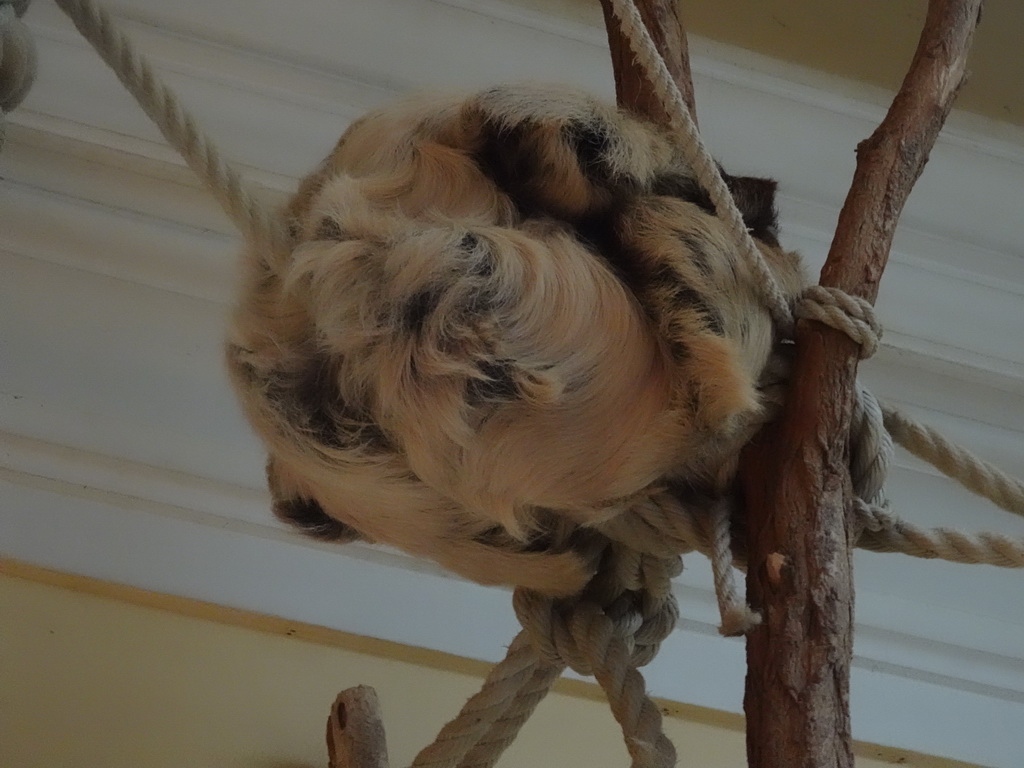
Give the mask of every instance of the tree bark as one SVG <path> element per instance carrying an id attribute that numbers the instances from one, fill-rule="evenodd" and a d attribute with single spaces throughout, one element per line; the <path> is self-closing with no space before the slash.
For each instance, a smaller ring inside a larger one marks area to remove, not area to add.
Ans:
<path id="1" fill-rule="evenodd" d="M 745 452 L 741 470 L 748 517 L 748 599 L 764 620 L 747 640 L 748 671 L 745 700 L 750 768 L 852 768 L 848 696 L 853 620 L 852 548 L 855 542 L 848 460 L 848 438 L 858 357 L 856 345 L 840 332 L 813 322 L 801 321 L 796 326 L 796 361 L 787 405 L 779 420 L 766 428 Z M 911 189 L 920 174 L 964 77 L 967 52 L 980 14 L 981 0 L 931 0 L 919 45 L 907 75 L 884 121 L 870 138 L 859 144 L 857 168 L 820 281 L 874 302 L 899 216 Z"/>
<path id="2" fill-rule="evenodd" d="M 617 101 L 620 107 L 665 126 L 669 124 L 669 117 L 640 67 L 636 64 L 634 54 L 613 13 L 609 0 L 601 0 L 609 42 L 616 88 Z M 679 14 L 677 0 L 636 0 L 636 5 L 645 24 L 674 81 L 679 89 L 695 123 L 696 114 L 687 40 Z"/>
<path id="3" fill-rule="evenodd" d="M 388 768 L 389 764 L 385 734 L 380 713 L 379 701 L 373 687 L 358 686 L 343 691 L 337 696 L 328 719 L 326 736 L 329 758 L 329 768 Z"/>

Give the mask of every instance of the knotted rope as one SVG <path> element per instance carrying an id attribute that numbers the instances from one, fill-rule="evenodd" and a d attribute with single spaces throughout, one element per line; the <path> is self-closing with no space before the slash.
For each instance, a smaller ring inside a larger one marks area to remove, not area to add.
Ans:
<path id="1" fill-rule="evenodd" d="M 872 305 L 861 297 L 852 296 L 837 288 L 814 285 L 805 290 L 796 307 L 795 316 L 800 319 L 811 319 L 841 331 L 859 345 L 861 360 L 871 357 L 877 349 L 882 330 L 880 325 L 875 318 Z"/>
<path id="2" fill-rule="evenodd" d="M 26 26 L 20 19 L 27 10 L 30 0 L 0 0 L 0 150 L 4 146 L 6 132 L 6 115 L 21 103 L 27 94 L 35 78 L 37 69 L 37 57 L 34 39 Z"/>
<path id="3" fill-rule="evenodd" d="M 873 507 L 864 505 L 879 498 L 891 459 L 893 439 L 973 491 L 1018 514 L 1024 504 L 1024 485 L 895 410 L 882 411 L 874 397 L 862 388 L 858 393 L 851 431 L 851 477 L 861 505 L 862 529 L 871 533 L 870 542 L 879 546 L 884 531 L 886 545 L 919 556 L 948 556 L 952 559 L 973 558 L 970 562 L 1016 563 L 1015 554 L 1022 545 L 1004 537 L 957 535 L 955 548 L 947 531 L 923 532 L 888 515 L 886 503 Z M 859 345 L 862 360 L 876 352 L 881 331 L 870 302 L 831 287 L 810 286 L 792 311 L 746 227 L 715 162 L 705 148 L 683 98 L 632 0 L 610 0 L 611 8 L 681 140 L 682 148 L 737 248 L 760 277 L 767 306 L 782 336 L 789 334 L 794 318 L 814 320 L 842 331 Z M 748 630 L 760 619 L 738 598 L 733 574 L 725 557 L 730 550 L 728 527 L 713 510 L 714 536 L 700 541 L 712 561 L 724 635 Z"/>
<path id="4" fill-rule="evenodd" d="M 469 700 L 457 717 L 444 727 L 436 740 L 416 757 L 412 768 L 488 768 L 494 764 L 566 666 L 583 675 L 593 675 L 604 690 L 613 713 L 621 728 L 634 768 L 672 768 L 676 759 L 674 747 L 662 731 L 660 710 L 646 694 L 643 676 L 637 668 L 650 662 L 675 625 L 678 610 L 671 591 L 671 580 L 681 572 L 682 560 L 677 554 L 646 553 L 593 535 L 589 545 L 600 550 L 599 573 L 580 596 L 570 599 L 552 599 L 524 589 L 516 590 L 512 603 L 524 629 L 512 643 L 504 660 L 493 668 L 481 691 Z"/>
<path id="5" fill-rule="evenodd" d="M 513 602 L 523 628 L 481 689 L 415 760 L 414 768 L 491 768 L 565 667 L 597 677 L 621 726 L 635 768 L 667 768 L 675 763 L 675 750 L 662 732 L 660 711 L 646 695 L 639 667 L 652 659 L 675 623 L 678 611 L 671 592 L 671 579 L 681 571 L 681 554 L 696 550 L 711 557 L 724 634 L 743 633 L 759 620 L 738 596 L 732 564 L 743 566 L 746 555 L 731 541 L 730 526 L 744 519 L 735 499 L 698 499 L 675 488 L 655 489 L 585 536 L 602 566 L 589 586 L 575 599 L 555 600 L 518 589 Z M 1024 485 L 892 409 L 882 409 L 868 391 L 860 389 L 852 422 L 850 472 L 858 499 L 856 510 L 862 548 L 958 561 L 1024 568 L 1024 541 L 987 533 L 973 536 L 943 529 L 923 530 L 890 515 L 882 490 L 896 441 L 975 492 L 1018 514 L 1024 514 Z M 266 209 L 191 116 L 106 13 L 90 0 L 56 0 L 214 196 L 245 237 L 273 253 L 288 246 L 283 223 Z M 611 6 L 681 139 L 687 158 L 739 249 L 759 276 L 766 304 L 782 336 L 789 336 L 795 318 L 734 203 L 632 1 L 612 0 Z M 869 304 L 836 290 L 810 288 L 795 308 L 795 316 L 829 324 L 844 331 L 860 345 L 865 358 L 877 348 L 879 329 Z M 0 0 L 0 110 L 9 110 L 26 92 L 34 65 L 31 43 L 17 20 L 28 0 Z M 9 68 L 8 56 L 20 63 Z"/>
<path id="6" fill-rule="evenodd" d="M 548 664 L 568 666 L 581 675 L 593 675 L 604 691 L 614 716 L 620 725 L 634 768 L 668 768 L 675 764 L 675 748 L 662 732 L 660 712 L 646 694 L 644 680 L 638 668 L 654 659 L 662 642 L 674 628 L 678 615 L 678 609 L 671 591 L 671 580 L 681 572 L 682 562 L 678 555 L 660 557 L 611 541 L 604 548 L 597 574 L 581 595 L 570 599 L 556 600 L 520 589 L 516 591 L 513 602 L 517 616 L 541 658 Z"/>

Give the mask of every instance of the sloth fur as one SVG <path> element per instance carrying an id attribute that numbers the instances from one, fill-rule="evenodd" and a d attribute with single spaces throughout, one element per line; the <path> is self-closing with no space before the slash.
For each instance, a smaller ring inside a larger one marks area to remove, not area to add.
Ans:
<path id="1" fill-rule="evenodd" d="M 580 93 L 536 86 L 497 87 L 467 98 L 419 98 L 372 113 L 352 125 L 317 171 L 303 181 L 289 208 L 294 245 L 288 254 L 249 253 L 244 288 L 228 344 L 229 369 L 248 417 L 269 450 L 268 476 L 276 514 L 314 536 L 342 541 L 358 536 L 426 557 L 478 582 L 518 584 L 556 596 L 578 591 L 591 569 L 572 551 L 551 551 L 546 537 L 552 528 L 600 523 L 668 481 L 721 491 L 731 479 L 738 450 L 763 418 L 759 379 L 777 342 L 754 275 L 743 263 L 672 139 L 661 130 Z M 745 219 L 784 292 L 794 297 L 805 284 L 797 255 L 778 248 L 773 181 L 725 176 Z"/>

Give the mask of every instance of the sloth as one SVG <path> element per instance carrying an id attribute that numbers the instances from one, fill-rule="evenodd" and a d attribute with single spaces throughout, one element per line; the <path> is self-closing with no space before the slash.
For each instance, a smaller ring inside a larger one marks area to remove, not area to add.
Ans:
<path id="1" fill-rule="evenodd" d="M 302 181 L 287 210 L 292 247 L 283 253 L 250 252 L 226 351 L 230 374 L 247 416 L 269 451 L 267 475 L 276 515 L 311 536 L 338 541 L 362 538 L 427 558 L 480 583 L 518 585 L 559 597 L 581 590 L 594 568 L 564 542 L 672 482 L 722 493 L 734 478 L 737 453 L 765 418 L 763 373 L 780 342 L 751 273 L 669 133 L 589 96 L 552 86 L 498 86 L 467 97 L 423 96 L 373 112 L 352 124 L 317 170 Z M 793 299 L 805 285 L 798 256 L 778 247 L 774 181 L 724 175 L 749 230 L 785 294 Z"/>

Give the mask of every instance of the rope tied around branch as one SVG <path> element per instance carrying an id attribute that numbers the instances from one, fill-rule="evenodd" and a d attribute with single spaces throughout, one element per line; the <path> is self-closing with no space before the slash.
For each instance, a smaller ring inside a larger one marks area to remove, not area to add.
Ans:
<path id="1" fill-rule="evenodd" d="M 795 318 L 813 320 L 831 327 L 842 332 L 859 345 L 861 360 L 871 357 L 877 350 L 882 331 L 881 326 L 875 318 L 873 306 L 865 299 L 851 295 L 837 288 L 814 285 L 807 288 L 796 306 Z"/>
<path id="2" fill-rule="evenodd" d="M 681 554 L 697 550 L 711 557 L 724 634 L 742 634 L 760 620 L 738 595 L 733 565 L 744 566 L 743 511 L 737 498 L 701 499 L 679 488 L 655 488 L 582 536 L 601 563 L 596 576 L 578 597 L 556 600 L 518 589 L 513 602 L 523 629 L 481 689 L 416 759 L 413 768 L 490 768 L 567 665 L 582 674 L 593 674 L 604 689 L 624 735 L 635 768 L 667 768 L 675 763 L 675 750 L 661 731 L 661 713 L 646 694 L 639 668 L 651 660 L 679 617 L 670 582 L 681 570 Z M 1018 514 L 1024 514 L 1024 485 L 895 411 L 882 408 L 868 391 L 859 390 L 852 424 L 850 461 L 861 547 L 922 557 L 1024 568 L 1024 541 L 988 533 L 971 536 L 943 529 L 923 530 L 891 515 L 882 491 L 896 441 L 975 492 Z M 108 15 L 90 0 L 56 0 L 218 201 L 244 236 L 273 254 L 289 247 L 283 221 L 266 209 L 234 168 L 221 153 Z M 866 357 L 876 351 L 880 329 L 869 303 L 830 288 L 810 287 L 794 309 L 789 306 L 745 225 L 632 1 L 611 0 L 612 8 L 680 136 L 683 150 L 735 243 L 760 278 L 765 301 L 782 338 L 791 338 L 794 318 L 819 321 L 846 332 Z M 23 13 L 28 0 L 0 0 L 0 31 L 4 47 L 0 63 L 0 110 L 8 110 L 24 96 L 35 68 L 31 42 L 16 17 Z M 19 62 L 8 74 L 7 63 L 10 54 Z"/>

